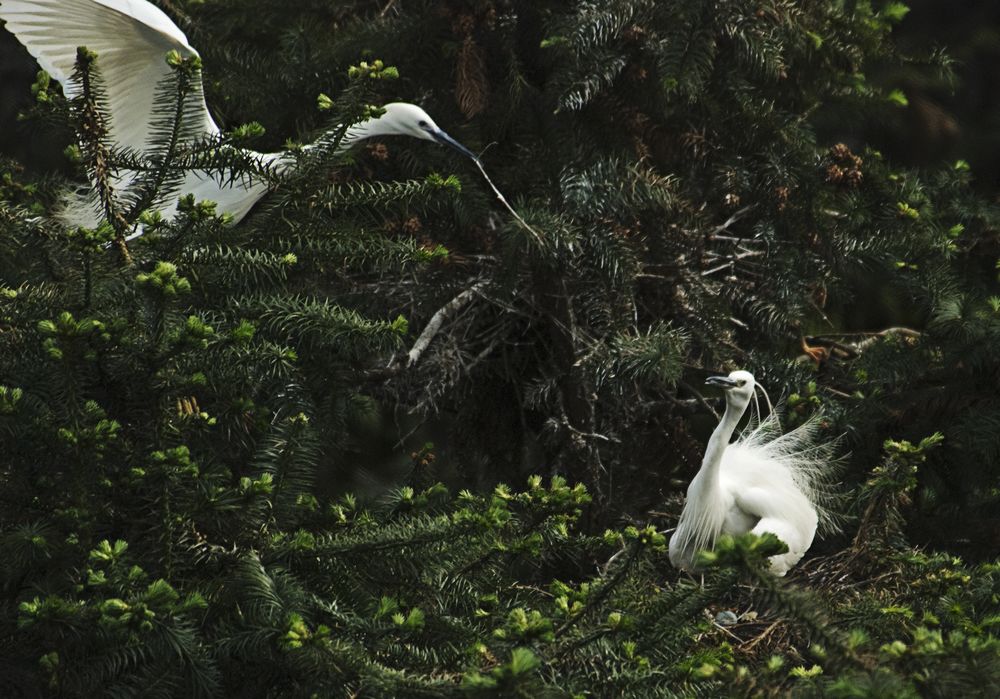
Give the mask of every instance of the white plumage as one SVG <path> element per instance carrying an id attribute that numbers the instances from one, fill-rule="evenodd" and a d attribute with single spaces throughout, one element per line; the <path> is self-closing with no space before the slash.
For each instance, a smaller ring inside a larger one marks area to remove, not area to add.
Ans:
<path id="1" fill-rule="evenodd" d="M 185 58 L 199 56 L 182 31 L 162 11 L 144 0 L 0 0 L 0 19 L 37 60 L 42 68 L 61 84 L 65 95 L 72 100 L 81 89 L 70 80 L 74 70 L 78 47 L 84 46 L 96 53 L 110 117 L 109 136 L 115 146 L 147 152 L 154 119 L 153 106 L 157 88 L 172 72 L 164 57 L 173 50 Z M 406 135 L 442 143 L 477 161 L 476 156 L 441 130 L 421 108 L 407 103 L 387 104 L 385 114 L 351 127 L 342 142 L 344 148 L 358 140 L 377 135 Z M 188 172 L 178 191 L 182 194 L 194 193 L 196 200 L 212 200 L 218 204 L 217 210 L 239 221 L 267 191 L 267 183 L 239 178 L 223 185 L 205 172 Z M 95 227 L 104 216 L 92 200 L 68 196 L 61 216 L 67 224 Z M 186 126 L 199 139 L 217 135 L 221 132 L 208 111 L 199 83 Z M 158 203 L 153 207 L 169 220 L 176 214 L 177 199 Z M 136 179 L 133 171 L 118 171 L 114 188 L 125 189 Z M 251 154 L 279 166 L 285 154 Z"/>
<path id="2" fill-rule="evenodd" d="M 733 444 L 729 442 L 754 393 L 755 378 L 747 371 L 736 371 L 725 377 L 712 377 L 708 383 L 726 388 L 727 410 L 709 441 L 701 468 L 689 486 L 685 503 L 677 528 L 669 543 L 670 561 L 676 567 L 690 571 L 694 568 L 693 559 L 698 550 L 712 549 L 721 534 L 773 533 L 788 546 L 789 552 L 770 557 L 770 570 L 777 575 L 785 575 L 810 548 L 819 525 L 832 525 L 832 519 L 822 503 L 828 498 L 824 486 L 833 465 L 831 443 L 813 444 L 817 423 L 815 418 L 782 436 L 777 417 L 773 412 L 753 430 Z"/>

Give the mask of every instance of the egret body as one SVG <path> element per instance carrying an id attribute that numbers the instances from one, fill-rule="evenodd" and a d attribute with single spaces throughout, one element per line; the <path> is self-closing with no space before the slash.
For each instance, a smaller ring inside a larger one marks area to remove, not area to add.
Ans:
<path id="1" fill-rule="evenodd" d="M 70 80 L 74 70 L 78 47 L 84 46 L 96 53 L 110 119 L 109 136 L 113 146 L 148 152 L 155 117 L 153 110 L 157 87 L 172 71 L 164 57 L 174 50 L 184 59 L 199 56 L 180 29 L 162 11 L 145 0 L 0 0 L 0 18 L 51 77 L 61 83 L 67 99 L 76 98 L 81 88 Z M 447 145 L 477 162 L 479 158 L 439 128 L 419 106 L 405 103 L 390 103 L 382 115 L 349 127 L 341 142 L 340 149 L 372 136 L 404 135 Z M 222 184 L 206 172 L 189 171 L 179 189 L 180 194 L 193 194 L 196 200 L 216 201 L 218 213 L 229 213 L 237 223 L 268 190 L 266 182 L 236 178 L 230 183 Z M 61 218 L 68 224 L 94 228 L 104 216 L 92 200 L 68 197 Z M 196 139 L 216 137 L 221 132 L 209 113 L 199 83 L 193 113 L 189 113 L 187 124 Z M 177 198 L 157 203 L 150 207 L 169 220 L 176 214 Z M 127 188 L 136 178 L 136 173 L 121 169 L 116 175 L 115 188 Z M 263 154 L 248 152 L 280 168 L 287 157 L 284 153 Z"/>
<path id="2" fill-rule="evenodd" d="M 726 411 L 709 440 L 700 470 L 690 484 L 678 525 L 669 543 L 669 558 L 674 566 L 687 571 L 694 570 L 694 557 L 698 550 L 712 549 L 720 534 L 773 533 L 788 546 L 788 552 L 770 557 L 770 571 L 781 577 L 799 561 L 811 545 L 821 520 L 828 521 L 827 514 L 820 504 L 824 466 L 829 466 L 831 448 L 829 444 L 811 445 L 816 423 L 812 420 L 779 437 L 780 427 L 774 412 L 748 435 L 730 445 L 730 440 L 754 394 L 755 382 L 753 375 L 745 371 L 735 371 L 727 376 L 711 377 L 706 383 L 725 389 Z"/>

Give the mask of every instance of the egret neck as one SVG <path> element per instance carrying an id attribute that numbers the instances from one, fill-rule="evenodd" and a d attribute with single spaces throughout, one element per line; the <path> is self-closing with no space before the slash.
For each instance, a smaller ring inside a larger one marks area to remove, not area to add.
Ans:
<path id="1" fill-rule="evenodd" d="M 711 479 L 713 484 L 718 482 L 719 474 L 724 452 L 729 445 L 736 428 L 747 406 L 746 404 L 737 405 L 732 394 L 726 393 L 726 408 L 722 418 L 710 437 L 702 463 L 701 472 L 705 478 Z"/>

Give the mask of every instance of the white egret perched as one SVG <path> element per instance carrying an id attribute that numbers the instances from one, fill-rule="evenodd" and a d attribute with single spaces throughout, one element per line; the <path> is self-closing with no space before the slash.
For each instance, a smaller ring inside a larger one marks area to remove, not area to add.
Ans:
<path id="1" fill-rule="evenodd" d="M 197 51 L 189 44 L 183 32 L 161 10 L 144 0 L 0 0 L 0 18 L 52 78 L 60 82 L 67 99 L 79 95 L 80 87 L 72 82 L 78 47 L 84 46 L 97 54 L 110 119 L 109 134 L 112 145 L 141 152 L 148 150 L 156 116 L 153 111 L 157 87 L 172 71 L 164 58 L 173 50 L 183 58 L 198 57 Z M 383 114 L 349 127 L 340 144 L 342 150 L 362 139 L 377 136 L 404 135 L 445 144 L 473 160 L 482 169 L 477 156 L 441 130 L 420 106 L 404 103 L 390 103 Z M 266 182 L 237 178 L 223 185 L 206 172 L 190 171 L 179 188 L 180 194 L 194 193 L 195 199 L 216 201 L 218 213 L 229 213 L 237 223 L 268 190 Z M 67 197 L 61 217 L 68 224 L 94 228 L 104 216 L 93 200 Z M 208 138 L 220 135 L 220 130 L 209 113 L 199 86 L 195 110 L 187 117 L 195 138 Z M 176 214 L 177 198 L 153 206 L 167 220 Z M 118 171 L 115 184 L 117 188 L 126 188 L 137 178 L 134 172 Z M 284 153 L 261 154 L 249 153 L 281 168 Z"/>
<path id="2" fill-rule="evenodd" d="M 747 434 L 731 445 L 730 440 L 754 393 L 756 384 L 753 375 L 746 371 L 735 371 L 726 376 L 710 377 L 705 383 L 725 389 L 726 408 L 723 418 L 710 437 L 700 470 L 690 484 L 678 525 L 669 543 L 669 559 L 674 566 L 687 571 L 693 571 L 695 554 L 700 550 L 712 549 L 720 534 L 773 533 L 788 546 L 788 552 L 770 557 L 770 571 L 781 577 L 799 561 L 812 544 L 818 525 L 833 523 L 821 502 L 826 498 L 823 485 L 832 465 L 832 443 L 813 444 L 817 422 L 815 418 L 782 435 L 774 412 Z"/>

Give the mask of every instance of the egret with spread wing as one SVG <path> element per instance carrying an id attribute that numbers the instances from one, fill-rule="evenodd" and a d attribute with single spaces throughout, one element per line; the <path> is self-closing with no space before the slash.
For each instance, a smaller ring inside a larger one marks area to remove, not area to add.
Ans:
<path id="1" fill-rule="evenodd" d="M 781 577 L 799 561 L 812 544 L 818 526 L 834 527 L 832 518 L 824 505 L 829 496 L 824 485 L 832 469 L 832 442 L 815 444 L 816 417 L 782 436 L 774 411 L 754 429 L 731 445 L 730 439 L 754 395 L 755 379 L 748 371 L 735 371 L 727 376 L 710 377 L 706 383 L 725 390 L 726 410 L 721 421 L 710 437 L 700 470 L 690 484 L 678 525 L 669 543 L 669 558 L 674 566 L 687 571 L 693 571 L 695 554 L 700 550 L 712 549 L 720 534 L 773 533 L 788 546 L 788 552 L 770 557 L 770 570 Z"/>
<path id="2" fill-rule="evenodd" d="M 71 80 L 77 57 L 77 48 L 83 46 L 97 54 L 110 121 L 109 135 L 112 145 L 140 152 L 148 150 L 156 116 L 153 110 L 157 88 L 172 71 L 164 58 L 173 50 L 185 59 L 199 56 L 180 29 L 161 10 L 144 0 L 0 0 L 0 18 L 52 78 L 60 82 L 68 100 L 77 96 L 81 88 Z M 479 164 L 475 155 L 439 128 L 420 107 L 406 103 L 390 103 L 382 115 L 349 127 L 339 145 L 342 149 L 371 136 L 405 135 L 448 145 Z M 265 181 L 236 178 L 224 184 L 204 171 L 189 171 L 179 189 L 181 194 L 194 193 L 195 199 L 216 201 L 218 213 L 229 213 L 237 223 L 269 189 Z M 68 197 L 61 218 L 68 224 L 94 228 L 104 216 L 93 200 Z M 197 139 L 219 136 L 220 130 L 209 113 L 199 83 L 193 111 L 189 116 L 188 130 Z M 167 220 L 176 214 L 177 198 L 152 206 Z M 119 170 L 116 177 L 115 188 L 126 188 L 136 180 L 136 173 Z M 283 153 L 263 154 L 248 152 L 266 162 L 282 166 Z"/>

